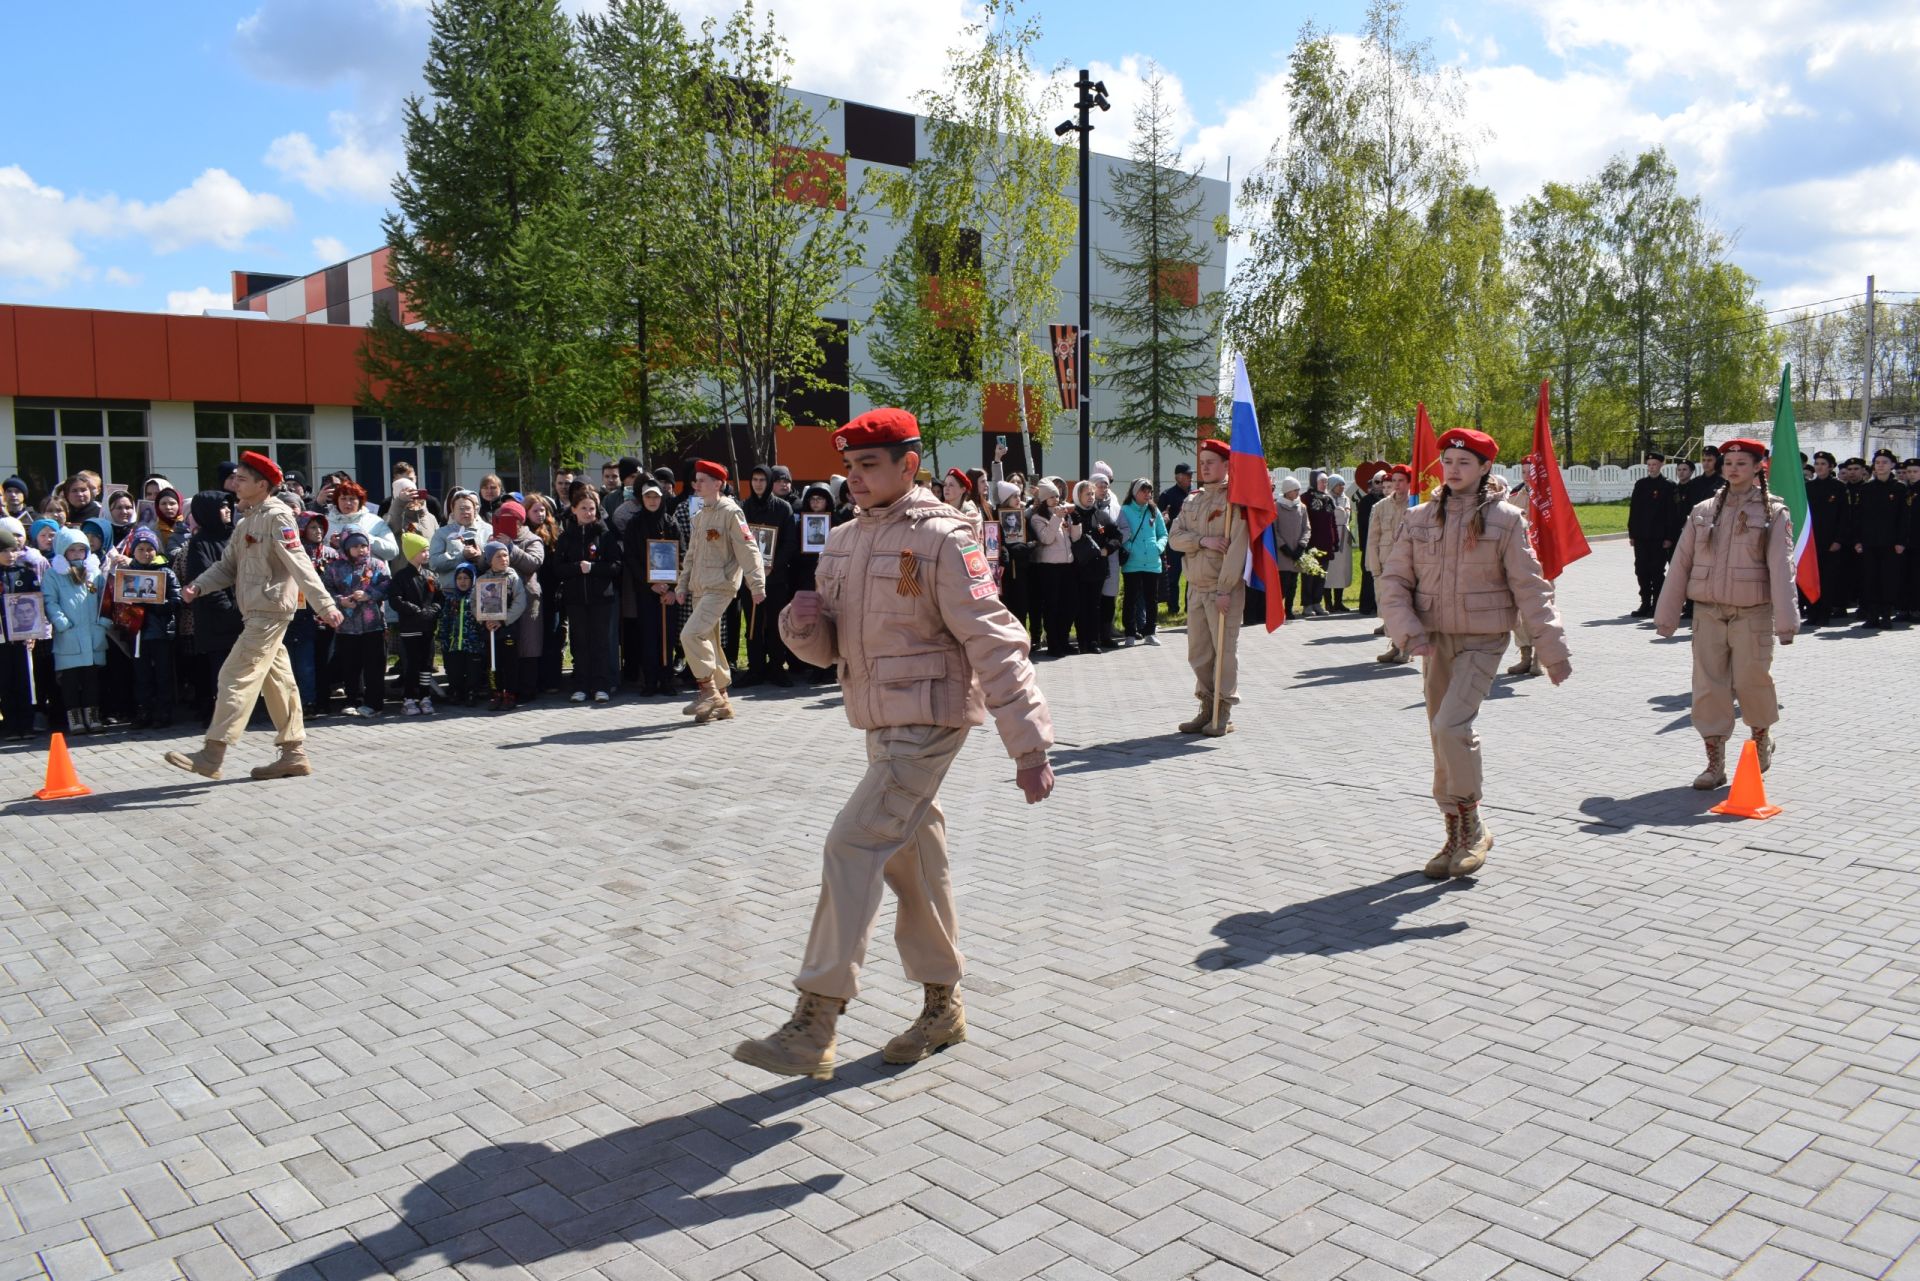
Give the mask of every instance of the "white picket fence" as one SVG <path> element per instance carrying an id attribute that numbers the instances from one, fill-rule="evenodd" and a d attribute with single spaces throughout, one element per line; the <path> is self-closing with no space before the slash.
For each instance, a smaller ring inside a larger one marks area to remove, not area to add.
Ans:
<path id="1" fill-rule="evenodd" d="M 1630 496 L 1634 482 L 1646 476 L 1646 469 L 1642 464 L 1627 468 L 1609 465 L 1598 468 L 1577 465 L 1562 469 L 1570 498 L 1576 503 L 1593 503 L 1625 500 Z M 1518 466 L 1496 464 L 1494 470 L 1505 477 L 1512 486 L 1522 481 L 1522 469 Z M 1338 469 L 1351 486 L 1353 482 L 1354 468 Z M 1305 484 L 1306 475 L 1296 473 Z"/>

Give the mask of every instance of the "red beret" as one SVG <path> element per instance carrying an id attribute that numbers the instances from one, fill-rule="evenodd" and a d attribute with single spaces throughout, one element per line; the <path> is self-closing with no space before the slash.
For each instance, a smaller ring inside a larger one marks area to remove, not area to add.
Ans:
<path id="1" fill-rule="evenodd" d="M 728 478 L 728 472 L 725 466 L 701 458 L 694 461 L 694 470 L 696 475 L 703 474 L 711 476 L 724 483 Z"/>
<path id="2" fill-rule="evenodd" d="M 1439 449 L 1458 448 L 1473 453 L 1483 461 L 1490 462 L 1497 457 L 1498 447 L 1492 437 L 1482 432 L 1463 428 L 1454 428 L 1441 435 L 1437 443 Z"/>
<path id="3" fill-rule="evenodd" d="M 1227 442 L 1216 439 L 1210 439 L 1199 442 L 1199 448 L 1202 453 L 1213 453 L 1223 458 L 1230 458 L 1231 454 L 1230 446 Z"/>
<path id="4" fill-rule="evenodd" d="M 1753 438 L 1736 438 L 1721 443 L 1718 448 L 1721 456 L 1731 453 L 1743 453 L 1751 455 L 1756 461 L 1765 459 L 1769 452 L 1766 446 Z"/>
<path id="5" fill-rule="evenodd" d="M 921 435 L 917 419 L 904 409 L 885 407 L 873 409 L 852 419 L 834 436 L 834 449 L 843 451 L 895 444 L 918 443 Z"/>
<path id="6" fill-rule="evenodd" d="M 283 483 L 282 469 L 271 459 L 264 455 L 254 451 L 245 451 L 239 455 L 239 463 L 266 481 L 271 486 L 277 487 Z"/>
<path id="7" fill-rule="evenodd" d="M 944 476 L 955 480 L 961 484 L 964 489 L 971 490 L 972 486 L 972 481 L 965 471 L 957 467 L 948 469 Z"/>
<path id="8" fill-rule="evenodd" d="M 1396 477 L 1403 477 L 1411 481 L 1413 477 L 1413 468 L 1407 464 L 1396 464 L 1390 468 L 1390 475 Z"/>

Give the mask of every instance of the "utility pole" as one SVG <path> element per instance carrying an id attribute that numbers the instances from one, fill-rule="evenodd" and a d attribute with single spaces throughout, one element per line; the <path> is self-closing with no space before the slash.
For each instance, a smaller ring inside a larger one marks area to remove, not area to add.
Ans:
<path id="1" fill-rule="evenodd" d="M 1079 133 L 1078 335 L 1076 356 L 1079 435 L 1079 478 L 1086 478 L 1091 472 L 1090 278 L 1091 256 L 1090 141 L 1092 108 L 1107 111 L 1110 106 L 1104 82 L 1091 80 L 1089 69 L 1082 68 L 1076 83 L 1078 120 L 1067 120 L 1055 128 L 1056 137 L 1071 131 Z"/>
<path id="2" fill-rule="evenodd" d="M 1861 402 L 1862 420 L 1859 457 L 1868 458 L 1868 443 L 1871 426 L 1871 414 L 1872 380 L 1875 363 L 1875 278 L 1870 275 L 1867 280 L 1866 303 L 1866 334 Z"/>

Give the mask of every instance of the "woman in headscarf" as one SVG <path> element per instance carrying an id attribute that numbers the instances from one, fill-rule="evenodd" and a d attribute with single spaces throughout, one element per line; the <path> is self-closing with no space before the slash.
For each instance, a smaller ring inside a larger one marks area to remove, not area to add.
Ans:
<path id="1" fill-rule="evenodd" d="M 649 543 L 658 541 L 677 542 L 679 533 L 658 481 L 648 477 L 640 486 L 637 508 L 628 520 L 623 533 L 626 568 L 633 581 L 639 644 L 641 696 L 673 695 L 676 691 L 672 676 L 675 635 L 673 624 L 674 608 L 670 599 L 674 583 L 650 581 Z"/>
<path id="2" fill-rule="evenodd" d="M 1327 478 L 1334 511 L 1336 544 L 1326 564 L 1324 585 L 1330 613 L 1348 613 L 1344 591 L 1351 586 L 1353 578 L 1353 533 L 1352 528 L 1353 506 L 1348 496 L 1345 478 L 1336 472 Z"/>
<path id="3" fill-rule="evenodd" d="M 1327 473 L 1320 469 L 1314 469 L 1304 499 L 1310 527 L 1310 548 L 1321 553 L 1323 566 L 1330 564 L 1338 539 L 1333 499 L 1327 491 Z M 1324 616 L 1328 613 L 1322 603 L 1326 585 L 1324 575 L 1309 575 L 1302 583 L 1302 616 Z"/>

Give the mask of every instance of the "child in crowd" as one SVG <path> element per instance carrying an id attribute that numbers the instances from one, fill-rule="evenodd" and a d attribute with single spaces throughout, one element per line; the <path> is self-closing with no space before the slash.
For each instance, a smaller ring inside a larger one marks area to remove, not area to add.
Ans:
<path id="1" fill-rule="evenodd" d="M 383 709 L 386 666 L 384 605 L 392 580 L 386 563 L 372 555 L 370 535 L 358 528 L 349 530 L 338 543 L 340 558 L 327 565 L 323 580 L 344 618 L 335 631 L 332 684 L 338 684 L 345 692 L 348 716 L 372 717 Z"/>
<path id="2" fill-rule="evenodd" d="M 61 529 L 54 538 L 56 561 L 43 582 L 46 609 L 53 631 L 54 666 L 64 697 L 69 732 L 86 734 L 99 727 L 100 670 L 106 666 L 109 620 L 101 614 L 100 597 L 106 578 L 97 558 L 89 552 L 89 535 L 73 529 Z"/>
<path id="3" fill-rule="evenodd" d="M 397 618 L 400 645 L 403 715 L 433 715 L 431 676 L 435 629 L 442 612 L 441 594 L 435 577 L 428 568 L 430 542 L 425 536 L 410 532 L 399 535 L 403 564 L 393 576 L 387 600 Z"/>
<path id="4" fill-rule="evenodd" d="M 506 614 L 505 618 L 490 618 L 482 625 L 489 636 L 485 654 L 492 686 L 489 710 L 511 710 L 517 703 L 516 689 L 519 683 L 517 629 L 516 624 L 525 612 L 528 602 L 527 588 L 517 571 L 511 567 L 511 550 L 506 542 L 495 540 L 485 546 L 482 557 L 487 571 L 477 580 L 476 595 L 483 596 L 499 583 L 505 594 Z"/>
<path id="5" fill-rule="evenodd" d="M 312 719 L 324 713 L 319 680 L 325 676 L 331 689 L 332 634 L 319 626 L 310 605 L 303 597 L 300 606 L 288 628 L 284 639 L 300 696 L 305 719 Z M 323 514 L 311 511 L 299 511 L 294 515 L 300 531 L 302 549 L 324 582 L 328 564 L 337 559 L 337 554 L 328 543 L 328 521 Z"/>
<path id="6" fill-rule="evenodd" d="M 33 635 L 15 635 L 9 623 L 0 627 L 0 736 L 14 740 L 30 738 L 34 724 L 29 668 L 39 647 Z M 15 518 L 0 519 L 0 620 L 12 618 L 6 611 L 10 596 L 40 591 L 39 575 L 26 558 L 25 530 Z"/>
<path id="7" fill-rule="evenodd" d="M 135 697 L 133 728 L 167 729 L 173 724 L 175 676 L 173 649 L 181 603 L 180 585 L 161 548 L 161 540 L 155 531 L 142 525 L 131 534 L 132 563 L 135 568 L 160 571 L 164 580 L 161 600 L 141 604 L 142 620 L 133 660 Z"/>
<path id="8" fill-rule="evenodd" d="M 471 563 L 462 562 L 449 575 L 439 622 L 439 638 L 450 684 L 449 699 L 465 706 L 473 706 L 478 689 L 485 680 L 485 632 L 475 620 L 473 594 L 476 575 Z"/>

